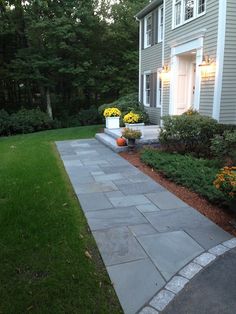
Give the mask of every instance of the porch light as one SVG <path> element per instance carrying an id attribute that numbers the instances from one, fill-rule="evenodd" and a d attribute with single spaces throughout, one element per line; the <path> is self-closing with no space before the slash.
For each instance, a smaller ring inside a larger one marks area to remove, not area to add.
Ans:
<path id="1" fill-rule="evenodd" d="M 214 75 L 216 66 L 214 59 L 210 58 L 209 56 L 205 56 L 203 62 L 198 66 L 202 69 L 201 70 L 202 77 L 210 77 Z"/>
<path id="2" fill-rule="evenodd" d="M 166 81 L 170 80 L 170 67 L 168 65 L 164 65 L 162 68 L 161 72 L 160 73 L 160 74 L 162 81 Z"/>

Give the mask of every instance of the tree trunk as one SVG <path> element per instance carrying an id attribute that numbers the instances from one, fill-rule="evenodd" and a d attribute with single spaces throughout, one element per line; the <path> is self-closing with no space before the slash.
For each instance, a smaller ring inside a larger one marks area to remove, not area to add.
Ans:
<path id="1" fill-rule="evenodd" d="M 50 91 L 49 88 L 46 88 L 46 100 L 47 108 L 47 112 L 50 118 L 53 119 L 53 117 L 51 103 Z"/>

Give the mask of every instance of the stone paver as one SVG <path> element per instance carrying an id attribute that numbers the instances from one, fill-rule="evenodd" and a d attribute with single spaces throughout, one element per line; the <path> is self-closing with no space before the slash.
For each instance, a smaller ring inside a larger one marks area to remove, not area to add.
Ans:
<path id="1" fill-rule="evenodd" d="M 183 231 L 177 231 L 175 232 L 163 233 L 138 237 L 138 239 L 141 244 L 154 263 L 161 272 L 164 277 L 167 281 L 182 268 L 195 257 L 199 255 L 204 249 Z"/>
<path id="2" fill-rule="evenodd" d="M 198 273 L 202 270 L 202 268 L 199 264 L 193 263 L 191 263 L 186 266 L 186 267 L 181 270 L 179 274 L 184 277 L 190 280 L 191 279 Z"/>
<path id="3" fill-rule="evenodd" d="M 158 271 L 153 264 L 148 258 L 143 260 L 126 263 L 113 266 L 107 268 L 115 289 L 123 307 L 126 313 L 135 313 L 146 303 L 150 300 L 150 296 L 156 294 L 165 284 L 165 282 Z"/>
<path id="4" fill-rule="evenodd" d="M 157 310 L 162 311 L 170 302 L 175 296 L 175 294 L 167 290 L 163 290 L 157 294 L 150 303 L 150 305 L 157 309 Z"/>
<path id="5" fill-rule="evenodd" d="M 189 206 L 136 168 L 128 162 L 94 139 L 82 140 L 65 141 L 57 143 L 58 150 L 74 189 L 77 195 L 101 254 L 125 314 L 134 314 L 138 312 L 145 314 L 157 314 L 165 308 L 187 281 L 195 276 L 201 269 L 226 252 L 236 246 L 236 240 L 231 238 L 228 234 L 215 225 L 197 211 Z"/>
<path id="6" fill-rule="evenodd" d="M 172 278 L 165 287 L 168 290 L 176 294 L 181 291 L 184 287 L 189 281 L 189 280 L 183 277 L 179 276 L 176 276 Z"/>
<path id="7" fill-rule="evenodd" d="M 121 208 L 117 208 L 95 211 L 90 211 L 86 212 L 86 216 L 88 220 L 91 230 L 95 230 L 108 229 L 116 227 L 135 225 L 139 224 L 146 223 L 145 219 L 139 212 L 135 207 L 123 207 Z"/>
<path id="8" fill-rule="evenodd" d="M 120 228 L 115 228 L 97 231 L 93 232 L 94 237 L 96 238 L 97 244 L 103 259 L 105 265 L 109 266 L 118 264 L 137 260 L 142 259 L 147 257 L 144 251 L 140 246 L 134 236 L 131 232 L 127 227 L 118 227 Z"/>

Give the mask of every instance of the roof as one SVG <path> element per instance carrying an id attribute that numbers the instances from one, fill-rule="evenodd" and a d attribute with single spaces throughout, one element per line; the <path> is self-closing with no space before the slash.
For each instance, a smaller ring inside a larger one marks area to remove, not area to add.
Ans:
<path id="1" fill-rule="evenodd" d="M 142 18 L 152 11 L 153 10 L 159 5 L 163 3 L 163 0 L 154 0 L 152 1 L 134 17 L 138 18 L 136 19 L 140 19 Z"/>

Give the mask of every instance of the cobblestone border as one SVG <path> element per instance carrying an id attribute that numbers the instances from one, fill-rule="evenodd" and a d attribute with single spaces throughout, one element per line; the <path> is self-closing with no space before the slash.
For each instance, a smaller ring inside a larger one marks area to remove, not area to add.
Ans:
<path id="1" fill-rule="evenodd" d="M 200 272 L 208 266 L 220 256 L 232 249 L 236 248 L 236 236 L 230 240 L 224 242 L 214 247 L 203 253 L 197 257 L 183 268 L 173 277 L 166 283 L 165 287 L 161 290 L 139 311 L 136 313 L 143 314 L 157 314 L 163 311 L 166 307 L 177 295 L 185 286 L 192 279 Z"/>

